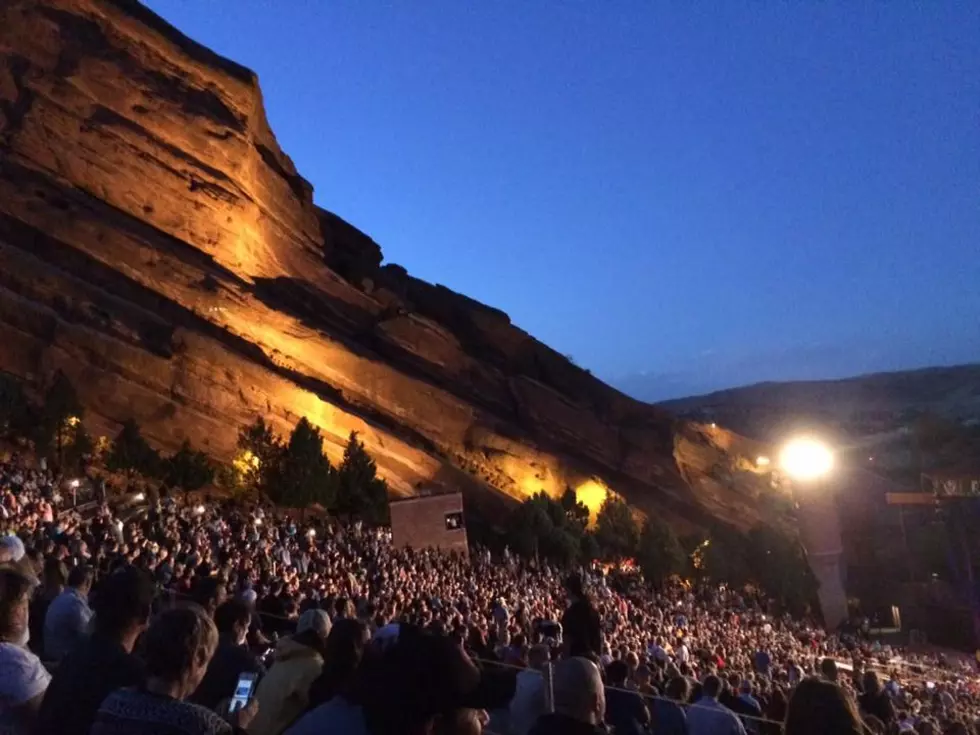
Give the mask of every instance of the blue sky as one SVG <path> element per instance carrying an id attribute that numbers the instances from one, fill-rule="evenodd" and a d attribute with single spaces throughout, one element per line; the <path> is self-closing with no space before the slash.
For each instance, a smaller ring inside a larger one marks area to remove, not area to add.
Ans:
<path id="1" fill-rule="evenodd" d="M 387 261 L 507 311 L 515 323 L 609 381 L 656 399 L 766 379 L 835 377 L 866 371 L 980 360 L 980 2 L 674 2 L 670 0 L 426 0 L 419 2 L 327 0 L 152 0 L 147 4 L 186 34 L 258 72 L 270 120 L 280 143 L 315 189 L 315 200 L 368 233 L 382 245 Z"/>

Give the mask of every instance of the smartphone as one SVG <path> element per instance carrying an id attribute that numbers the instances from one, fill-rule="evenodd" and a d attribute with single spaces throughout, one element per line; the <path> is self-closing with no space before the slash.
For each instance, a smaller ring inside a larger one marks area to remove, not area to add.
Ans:
<path id="1" fill-rule="evenodd" d="M 234 695 L 230 704 L 230 712 L 234 712 L 244 709 L 248 704 L 254 692 L 258 676 L 255 672 L 243 672 L 240 676 L 237 683 Z"/>
<path id="2" fill-rule="evenodd" d="M 936 685 L 935 682 L 927 681 L 926 684 L 926 689 L 930 691 L 934 690 Z"/>

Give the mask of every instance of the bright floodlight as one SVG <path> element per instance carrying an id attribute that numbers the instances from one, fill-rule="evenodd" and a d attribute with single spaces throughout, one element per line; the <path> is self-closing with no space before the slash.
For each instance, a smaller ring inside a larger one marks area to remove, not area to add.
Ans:
<path id="1" fill-rule="evenodd" d="M 799 438 L 788 442 L 780 453 L 780 467 L 794 479 L 801 481 L 815 480 L 827 474 L 834 467 L 834 455 L 828 446 L 821 441 L 809 438 Z"/>

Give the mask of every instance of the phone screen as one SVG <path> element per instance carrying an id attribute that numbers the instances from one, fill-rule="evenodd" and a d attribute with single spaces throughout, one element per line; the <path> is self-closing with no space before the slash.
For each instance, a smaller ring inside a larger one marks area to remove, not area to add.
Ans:
<path id="1" fill-rule="evenodd" d="M 230 705 L 230 711 L 233 712 L 243 709 L 247 706 L 253 694 L 258 674 L 250 672 L 245 672 L 240 675 L 237 683 L 235 692 Z"/>

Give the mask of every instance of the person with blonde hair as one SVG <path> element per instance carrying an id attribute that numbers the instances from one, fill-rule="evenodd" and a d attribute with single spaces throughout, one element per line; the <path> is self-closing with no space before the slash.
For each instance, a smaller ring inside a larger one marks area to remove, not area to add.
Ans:
<path id="1" fill-rule="evenodd" d="M 144 649 L 147 678 L 144 686 L 120 689 L 108 696 L 99 709 L 90 735 L 154 735 L 161 732 L 172 732 L 184 735 L 230 735 L 244 729 L 255 715 L 257 708 L 254 700 L 246 707 L 228 715 L 227 720 L 207 708 L 185 701 L 197 688 L 204 676 L 218 643 L 218 633 L 214 623 L 197 604 L 166 610 L 150 626 L 145 634 Z"/>

